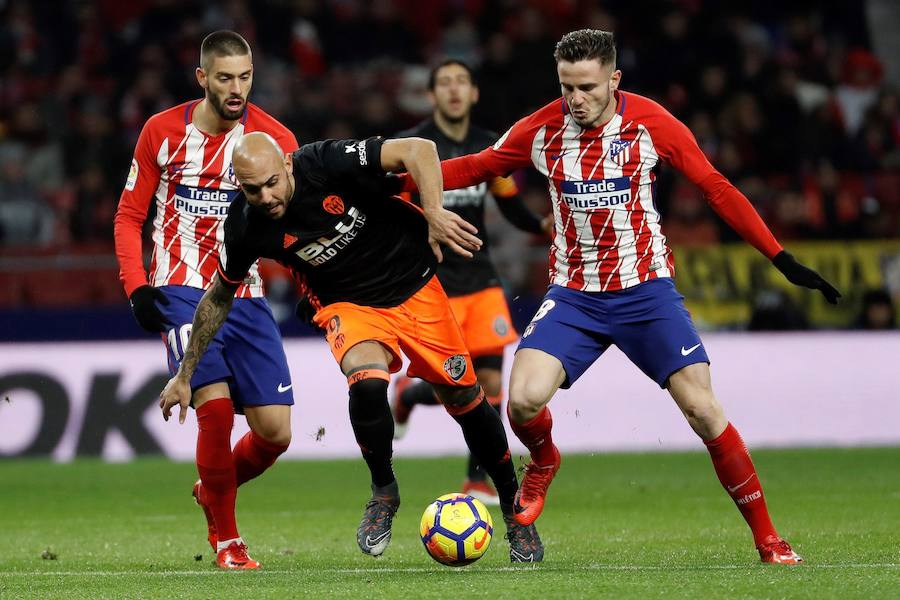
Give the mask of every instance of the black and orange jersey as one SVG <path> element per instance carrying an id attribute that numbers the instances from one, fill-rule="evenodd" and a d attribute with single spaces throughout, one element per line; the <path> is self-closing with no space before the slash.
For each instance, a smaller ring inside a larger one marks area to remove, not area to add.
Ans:
<path id="1" fill-rule="evenodd" d="M 443 262 L 438 265 L 438 276 L 448 295 L 452 297 L 465 295 L 500 285 L 499 277 L 490 260 L 489 247 L 489 238 L 485 225 L 485 202 L 489 193 L 493 196 L 504 215 L 518 227 L 534 233 L 540 233 L 540 220 L 524 208 L 515 183 L 510 177 L 498 177 L 493 180 L 461 189 L 443 191 L 443 207 L 459 215 L 477 228 L 483 244 L 472 259 L 467 259 L 442 246 Z M 398 133 L 396 137 L 420 137 L 434 141 L 440 158 L 444 160 L 479 152 L 495 142 L 499 136 L 490 131 L 470 125 L 466 138 L 461 141 L 452 140 L 442 132 L 433 119 L 429 118 L 413 128 Z M 516 213 L 512 219 L 509 215 L 510 209 Z M 418 203 L 418 198 L 414 194 L 413 201 Z"/>
<path id="2" fill-rule="evenodd" d="M 400 189 L 400 180 L 381 169 L 381 137 L 364 140 L 328 140 L 305 145 L 293 154 L 294 193 L 282 218 L 274 220 L 248 204 L 242 191 L 234 200 L 225 223 L 225 244 L 219 267 L 220 275 L 231 284 L 242 281 L 251 266 L 260 256 L 275 259 L 303 276 L 310 293 L 322 306 L 341 301 L 379 308 L 399 305 L 424 286 L 435 273 L 436 259 L 428 243 L 428 225 L 419 209 L 394 196 Z"/>

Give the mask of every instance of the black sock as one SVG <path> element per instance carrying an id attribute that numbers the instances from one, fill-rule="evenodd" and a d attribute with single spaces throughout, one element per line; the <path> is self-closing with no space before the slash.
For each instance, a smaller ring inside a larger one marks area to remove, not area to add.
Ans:
<path id="1" fill-rule="evenodd" d="M 432 386 L 427 382 L 421 380 L 406 387 L 403 391 L 400 397 L 400 401 L 409 408 L 417 404 L 430 405 L 437 405 L 439 402 Z"/>
<path id="2" fill-rule="evenodd" d="M 471 481 L 484 481 L 487 477 L 487 472 L 483 469 L 478 461 L 473 454 L 469 454 L 467 469 L 467 478 Z M 502 419 L 501 408 L 499 404 L 497 405 L 491 405 L 491 407 L 497 411 L 497 413 L 501 415 L 501 421 Z"/>
<path id="3" fill-rule="evenodd" d="M 498 412 L 483 398 L 476 407 L 461 415 L 452 415 L 462 428 L 469 449 L 492 479 L 502 503 L 511 505 L 518 488 L 518 484 L 508 445 L 507 437 Z"/>
<path id="4" fill-rule="evenodd" d="M 351 385 L 349 391 L 349 409 L 351 424 L 358 444 L 370 471 L 373 485 L 380 488 L 390 484 L 396 479 L 391 464 L 394 425 L 387 398 L 388 381 L 372 378 L 359 381 Z"/>

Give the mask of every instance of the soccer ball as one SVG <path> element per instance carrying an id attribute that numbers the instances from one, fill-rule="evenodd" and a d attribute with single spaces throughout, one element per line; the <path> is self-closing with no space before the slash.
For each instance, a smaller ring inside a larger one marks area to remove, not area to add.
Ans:
<path id="1" fill-rule="evenodd" d="M 426 508 L 420 523 L 420 535 L 426 550 L 433 559 L 447 566 L 464 566 L 481 558 L 488 550 L 493 532 L 492 520 L 489 512 L 482 502 L 468 495 L 453 493 L 441 496 Z"/>

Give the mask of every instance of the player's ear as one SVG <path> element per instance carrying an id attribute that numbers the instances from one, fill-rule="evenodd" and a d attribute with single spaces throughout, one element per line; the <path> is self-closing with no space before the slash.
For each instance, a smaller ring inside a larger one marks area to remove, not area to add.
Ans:
<path id="1" fill-rule="evenodd" d="M 197 67 L 195 71 L 195 75 L 198 83 L 200 87 L 206 90 L 208 85 L 206 72 L 201 67 Z"/>
<path id="2" fill-rule="evenodd" d="M 287 152 L 284 156 L 284 162 L 286 171 L 288 174 L 292 174 L 293 168 L 292 154 Z"/>
<path id="3" fill-rule="evenodd" d="M 611 75 L 610 80 L 610 92 L 617 90 L 619 84 L 621 80 L 622 74 L 621 70 L 615 69 Z"/>
<path id="4" fill-rule="evenodd" d="M 471 89 L 472 89 L 471 96 L 471 100 L 472 104 L 476 104 L 478 102 L 479 98 L 479 89 L 477 86 L 473 85 Z"/>

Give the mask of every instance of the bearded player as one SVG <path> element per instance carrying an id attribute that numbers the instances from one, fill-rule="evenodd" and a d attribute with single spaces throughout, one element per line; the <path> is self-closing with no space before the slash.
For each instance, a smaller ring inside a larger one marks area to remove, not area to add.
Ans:
<path id="1" fill-rule="evenodd" d="M 215 274 L 224 239 L 224 222 L 239 186 L 232 167 L 232 150 L 245 133 L 257 131 L 269 133 L 286 153 L 298 148 L 296 137 L 279 122 L 248 101 L 253 77 L 252 55 L 248 43 L 234 31 L 216 31 L 203 39 L 196 76 L 205 96 L 154 115 L 146 123 L 138 139 L 131 168 L 115 219 L 115 240 L 122 281 L 136 319 L 143 329 L 158 334 L 166 344 L 170 373 L 176 372 L 188 345 L 194 311 Z M 235 510 L 237 487 L 263 473 L 287 448 L 291 440 L 290 407 L 293 403 L 292 384 L 277 325 L 263 295 L 262 283 L 255 263 L 235 290 L 235 307 L 190 380 L 191 404 L 196 410 L 198 429 L 196 463 L 200 478 L 191 491 L 207 520 L 208 539 L 221 569 L 256 569 L 261 565 L 250 557 L 237 528 Z M 149 280 L 143 266 L 141 232 L 152 200 L 156 209 Z M 235 412 L 244 414 L 251 430 L 231 448 L 230 441 Z"/>

